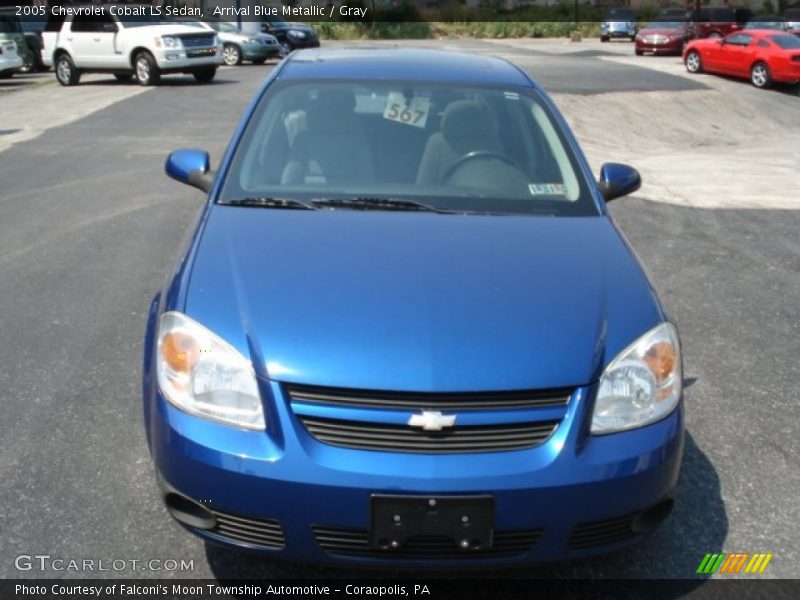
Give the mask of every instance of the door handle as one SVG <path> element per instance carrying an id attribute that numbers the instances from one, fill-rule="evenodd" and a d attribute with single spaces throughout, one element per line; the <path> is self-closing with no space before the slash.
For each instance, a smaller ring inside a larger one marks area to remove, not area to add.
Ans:
<path id="1" fill-rule="evenodd" d="M 102 38 L 96 37 L 92 39 L 96 42 L 100 42 Z"/>
<path id="2" fill-rule="evenodd" d="M 73 39 L 72 37 L 67 37 L 66 40 L 70 42 L 74 40 Z"/>

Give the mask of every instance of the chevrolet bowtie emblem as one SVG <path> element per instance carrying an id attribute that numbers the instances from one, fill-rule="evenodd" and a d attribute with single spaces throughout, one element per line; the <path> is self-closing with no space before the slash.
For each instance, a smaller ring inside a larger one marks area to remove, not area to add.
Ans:
<path id="1" fill-rule="evenodd" d="M 443 428 L 455 426 L 456 415 L 444 415 L 438 411 L 422 411 L 422 414 L 413 414 L 409 419 L 407 424 L 412 427 L 416 427 L 421 428 L 426 431 L 441 431 Z"/>

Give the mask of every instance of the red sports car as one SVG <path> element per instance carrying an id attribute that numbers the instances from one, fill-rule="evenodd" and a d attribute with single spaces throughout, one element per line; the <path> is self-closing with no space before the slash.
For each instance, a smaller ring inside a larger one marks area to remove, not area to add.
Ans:
<path id="1" fill-rule="evenodd" d="M 800 38 L 773 30 L 748 30 L 730 34 L 721 39 L 704 39 L 691 41 L 683 50 L 683 57 L 687 70 L 692 73 L 707 72 L 749 78 L 754 86 L 761 88 L 767 87 L 773 82 L 800 83 Z"/>
<path id="2" fill-rule="evenodd" d="M 645 53 L 662 54 L 675 54 L 680 55 L 685 44 L 695 37 L 693 29 L 689 22 L 666 19 L 662 20 L 656 20 L 648 24 L 646 28 L 640 30 L 635 39 L 635 55 L 641 55 Z"/>

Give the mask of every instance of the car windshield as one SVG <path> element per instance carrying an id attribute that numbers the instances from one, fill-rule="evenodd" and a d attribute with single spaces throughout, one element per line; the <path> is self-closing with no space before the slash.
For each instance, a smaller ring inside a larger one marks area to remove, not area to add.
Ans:
<path id="1" fill-rule="evenodd" d="M 237 27 L 229 23 L 225 22 L 217 22 L 215 23 L 211 23 L 211 26 L 215 29 L 220 32 L 227 33 L 240 33 Z"/>
<path id="2" fill-rule="evenodd" d="M 35 16 L 25 16 L 22 20 L 22 29 L 26 32 L 41 32 L 44 28 L 47 18 L 46 16 Z"/>
<path id="3" fill-rule="evenodd" d="M 676 29 L 681 27 L 684 25 L 682 22 L 674 21 L 663 21 L 657 20 L 649 23 L 647 27 L 653 29 Z"/>
<path id="4" fill-rule="evenodd" d="M 784 29 L 784 23 L 781 21 L 751 21 L 746 24 L 745 29 Z"/>
<path id="5" fill-rule="evenodd" d="M 800 48 L 800 38 L 792 35 L 775 35 L 770 37 L 771 40 L 780 47 L 784 49 L 796 49 Z"/>
<path id="6" fill-rule="evenodd" d="M 0 33 L 21 33 L 21 29 L 17 19 L 10 16 L 0 14 Z"/>
<path id="7" fill-rule="evenodd" d="M 325 199 L 378 199 L 386 206 L 386 199 L 420 203 L 442 211 L 493 213 L 576 215 L 598 214 L 588 186 L 559 125 L 534 89 L 518 87 L 476 87 L 432 84 L 426 81 L 277 81 L 260 102 L 243 135 L 224 184 L 218 203 L 239 203 L 248 198 L 281 203 Z"/>
<path id="8" fill-rule="evenodd" d="M 606 14 L 605 19 L 607 21 L 635 21 L 635 15 L 634 11 L 630 9 L 620 8 L 610 9 Z"/>

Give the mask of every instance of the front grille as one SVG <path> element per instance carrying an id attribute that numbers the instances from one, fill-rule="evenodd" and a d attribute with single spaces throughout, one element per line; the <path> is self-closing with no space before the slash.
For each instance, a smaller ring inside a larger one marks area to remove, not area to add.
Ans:
<path id="1" fill-rule="evenodd" d="M 185 48 L 194 48 L 214 46 L 214 34 L 193 34 L 191 35 L 185 35 L 179 36 Z"/>
<path id="2" fill-rule="evenodd" d="M 218 511 L 212 511 L 216 518 L 217 525 L 212 531 L 218 535 L 232 540 L 266 548 L 281 549 L 286 545 L 283 531 L 279 521 L 272 519 L 263 520 L 250 517 L 244 517 Z"/>
<path id="3" fill-rule="evenodd" d="M 622 517 L 581 524 L 575 527 L 570 537 L 568 545 L 570 549 L 577 550 L 619 542 L 640 535 L 633 530 L 632 524 L 636 515 L 629 515 Z"/>
<path id="4" fill-rule="evenodd" d="M 460 559 L 505 557 L 524 554 L 532 549 L 543 536 L 544 530 L 540 528 L 534 529 L 503 531 L 494 532 L 493 545 L 492 549 L 464 551 L 458 548 L 451 538 L 444 536 L 415 536 L 408 539 L 402 548 L 395 550 L 385 550 L 371 547 L 367 530 L 313 526 L 312 530 L 320 546 L 331 555 L 389 559 Z"/>
<path id="5" fill-rule="evenodd" d="M 471 410 L 486 409 L 495 410 L 550 407 L 561 407 L 567 404 L 573 390 L 565 388 L 547 390 L 464 393 L 439 393 L 395 392 L 330 388 L 293 385 L 287 387 L 287 393 L 292 401 L 348 407 L 423 410 L 427 409 L 448 410 Z"/>
<path id="6" fill-rule="evenodd" d="M 654 44 L 664 44 L 668 42 L 668 37 L 661 35 L 649 35 L 644 37 L 645 43 Z"/>
<path id="7" fill-rule="evenodd" d="M 439 432 L 432 432 L 415 429 L 405 425 L 391 425 L 300 416 L 300 420 L 311 435 L 321 442 L 337 446 L 355 449 L 435 454 L 508 451 L 534 447 L 546 441 L 557 427 L 557 422 L 550 421 L 544 422 L 503 424 L 480 426 L 457 427 Z"/>

